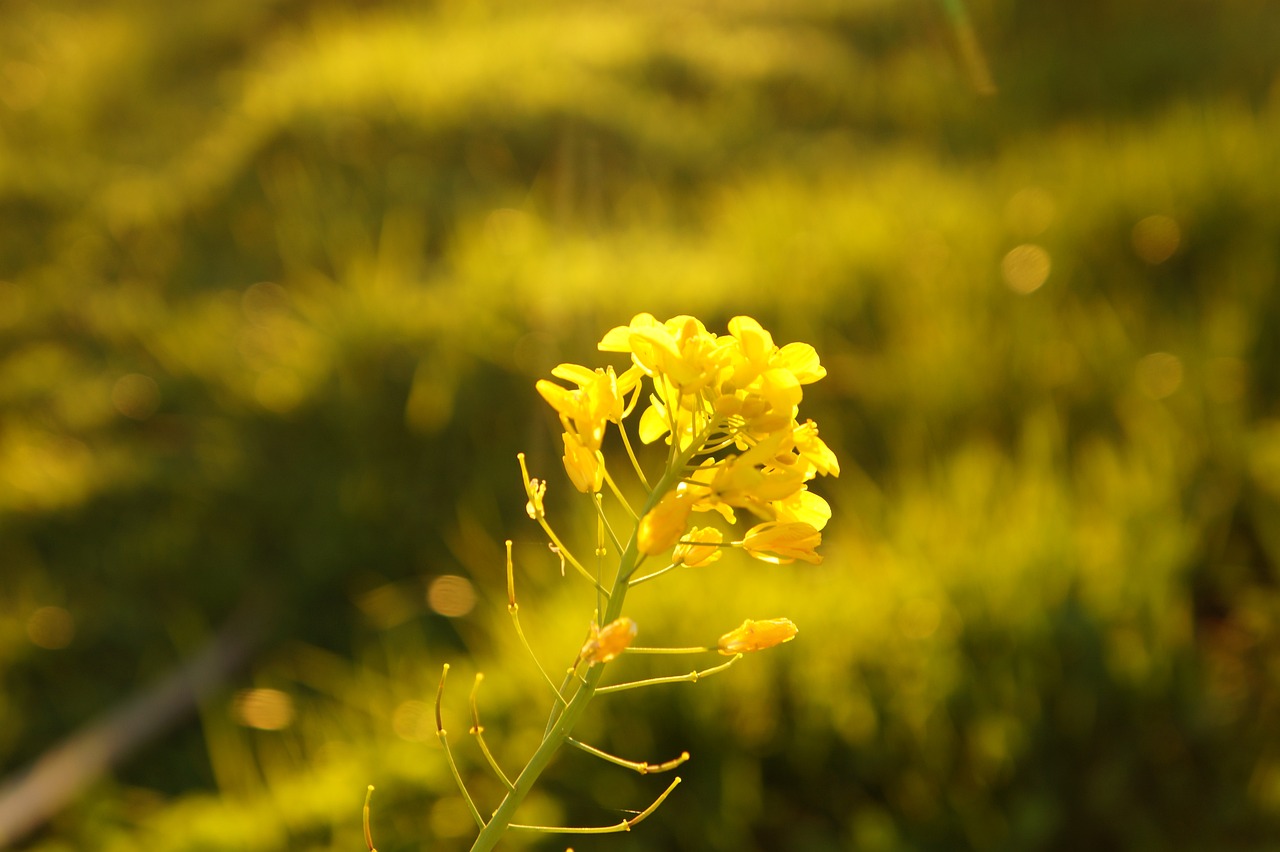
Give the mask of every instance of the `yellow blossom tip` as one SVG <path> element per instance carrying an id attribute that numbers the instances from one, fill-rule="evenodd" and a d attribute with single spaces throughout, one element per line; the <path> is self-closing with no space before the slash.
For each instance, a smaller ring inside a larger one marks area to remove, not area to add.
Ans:
<path id="1" fill-rule="evenodd" d="M 729 656 L 766 649 L 790 641 L 799 631 L 788 618 L 775 618 L 758 621 L 746 618 L 741 626 L 721 637 L 718 643 L 718 649 L 721 654 Z"/>
<path id="2" fill-rule="evenodd" d="M 593 623 L 590 637 L 580 651 L 580 658 L 587 663 L 606 663 L 612 661 L 630 646 L 638 631 L 637 626 L 633 620 L 624 616 L 599 629 Z"/>

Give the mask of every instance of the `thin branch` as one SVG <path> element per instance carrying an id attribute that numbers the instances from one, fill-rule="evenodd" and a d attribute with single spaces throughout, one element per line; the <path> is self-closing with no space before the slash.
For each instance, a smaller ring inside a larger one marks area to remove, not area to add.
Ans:
<path id="1" fill-rule="evenodd" d="M 625 549 L 624 545 L 618 537 L 612 527 L 605 515 L 602 504 L 602 495 L 597 493 L 593 501 L 598 515 L 600 526 L 608 535 L 618 553 Z"/>
<path id="2" fill-rule="evenodd" d="M 683 675 L 661 677 L 600 687 L 595 690 L 595 694 L 603 694 L 614 693 L 647 686 L 665 684 L 686 682 L 695 683 L 700 679 L 723 671 L 738 661 L 743 655 L 739 653 L 723 664 L 699 671 L 695 670 Z"/>
<path id="3" fill-rule="evenodd" d="M 370 801 L 374 786 L 370 784 L 367 789 L 366 798 L 363 809 L 363 828 L 365 841 L 367 846 L 368 852 L 377 852 L 372 839 L 370 825 Z"/>
<path id="4" fill-rule="evenodd" d="M 625 649 L 623 653 L 645 654 L 658 655 L 676 655 L 685 654 L 704 653 L 718 650 L 717 648 L 707 647 L 683 647 L 673 648 L 651 647 L 643 647 L 631 646 Z"/>
<path id="5" fill-rule="evenodd" d="M 609 473 L 606 466 L 603 474 L 604 480 L 616 498 L 633 521 L 638 519 L 634 510 L 624 496 L 618 486 Z"/>
<path id="6" fill-rule="evenodd" d="M 508 611 L 511 616 L 516 633 L 522 644 L 534 662 L 546 682 L 561 704 L 567 704 L 562 694 L 562 689 L 557 689 L 533 650 L 525 635 L 519 620 L 518 612 L 519 608 L 515 598 L 512 550 L 512 540 L 506 540 L 506 566 L 508 582 Z"/>
<path id="7" fill-rule="evenodd" d="M 628 586 L 633 587 L 647 581 L 662 575 L 678 567 L 681 563 L 672 563 L 665 567 L 640 577 L 628 580 Z"/>
<path id="8" fill-rule="evenodd" d="M 560 555 L 570 564 L 608 600 L 609 593 L 582 565 L 564 545 L 544 517 L 537 519 L 537 521 Z"/>
<path id="9" fill-rule="evenodd" d="M 661 805 L 682 779 L 677 776 L 660 796 L 644 811 L 632 818 L 611 826 L 597 827 L 562 827 L 540 826 L 511 823 L 508 828 L 547 833 L 582 834 L 604 834 L 630 831 L 634 826 L 652 814 Z"/>
<path id="10" fill-rule="evenodd" d="M 470 699 L 473 723 L 469 733 L 475 736 L 480 749 L 494 772 L 501 780 L 508 790 L 514 790 L 514 785 L 509 779 L 495 760 L 483 738 L 484 729 L 480 722 L 477 701 L 477 691 L 484 677 L 482 673 L 477 672 Z"/>
<path id="11" fill-rule="evenodd" d="M 678 757 L 659 764 L 651 764 L 647 762 L 630 761 L 616 756 L 595 748 L 570 737 L 566 737 L 565 742 L 587 753 L 619 766 L 631 769 L 642 775 L 668 771 L 677 767 L 690 759 L 690 754 L 686 750 Z"/>
<path id="12" fill-rule="evenodd" d="M 438 738 L 442 744 L 448 764 L 456 784 L 461 792 L 471 814 L 481 830 L 485 829 L 485 823 L 481 815 L 464 783 L 449 745 L 446 731 L 442 722 L 441 706 L 444 686 L 450 664 L 444 663 L 437 693 L 435 711 Z"/>
<path id="13" fill-rule="evenodd" d="M 639 480 L 647 493 L 651 493 L 652 489 L 649 484 L 639 463 L 628 436 L 626 430 L 620 422 L 618 431 L 621 435 L 628 456 L 631 462 Z M 639 392 L 637 389 L 637 396 Z"/>

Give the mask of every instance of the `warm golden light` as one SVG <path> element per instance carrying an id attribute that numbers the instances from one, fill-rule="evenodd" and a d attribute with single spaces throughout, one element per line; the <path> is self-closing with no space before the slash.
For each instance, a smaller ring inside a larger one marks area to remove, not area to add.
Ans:
<path id="1" fill-rule="evenodd" d="M 464 616 L 472 610 L 476 602 L 476 596 L 473 586 L 466 578 L 455 575 L 444 575 L 434 579 L 430 584 L 427 593 L 428 603 L 432 610 L 441 615 L 452 617 Z"/>
<path id="2" fill-rule="evenodd" d="M 26 627 L 28 637 L 32 643 L 39 647 L 52 650 L 62 649 L 71 644 L 75 634 L 75 624 L 73 616 L 65 608 L 54 606 L 45 606 L 35 610 L 27 620 Z"/>
<path id="3" fill-rule="evenodd" d="M 1155 400 L 1166 398 L 1178 390 L 1183 380 L 1183 364 L 1177 356 L 1164 352 L 1156 352 L 1145 356 L 1139 360 L 1136 370 L 1136 379 L 1140 392 L 1149 398 Z"/>
<path id="4" fill-rule="evenodd" d="M 1040 246 L 1033 244 L 1022 244 L 1009 251 L 1004 257 L 1001 264 L 1002 274 L 1006 285 L 1016 293 L 1027 294 L 1036 290 L 1044 284 L 1051 272 L 1051 260 L 1049 254 Z"/>
<path id="5" fill-rule="evenodd" d="M 423 742 L 435 739 L 434 719 L 431 705 L 425 702 L 416 700 L 407 700 L 397 706 L 392 717 L 392 727 L 398 737 L 413 742 Z"/>
<path id="6" fill-rule="evenodd" d="M 286 693 L 277 689 L 258 688 L 240 691 L 233 701 L 232 713 L 237 722 L 245 726 L 268 731 L 281 730 L 287 727 L 293 722 L 295 714 L 293 699 Z"/>
<path id="7" fill-rule="evenodd" d="M 151 378 L 143 374 L 131 373 L 120 377 L 114 384 L 111 391 L 111 401 L 116 410 L 125 417 L 139 421 L 147 419 L 156 412 L 160 403 L 160 394 L 158 384 Z"/>
<path id="8" fill-rule="evenodd" d="M 1151 215 L 1142 219 L 1134 226 L 1131 236 L 1132 247 L 1140 259 L 1151 265 L 1157 265 L 1167 261 L 1178 249 L 1182 240 L 1181 228 L 1175 220 L 1166 215 Z"/>

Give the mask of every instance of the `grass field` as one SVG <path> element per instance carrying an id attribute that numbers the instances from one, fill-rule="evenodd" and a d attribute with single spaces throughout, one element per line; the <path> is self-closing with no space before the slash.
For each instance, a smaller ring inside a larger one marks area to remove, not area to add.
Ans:
<path id="1" fill-rule="evenodd" d="M 536 747 L 550 705 L 508 622 L 502 541 L 514 538 L 522 619 L 544 659 L 572 658 L 594 603 L 590 588 L 565 580 L 528 517 L 515 453 L 524 451 L 570 537 L 589 549 L 594 527 L 560 472 L 558 424 L 533 387 L 558 363 L 604 364 L 597 339 L 638 312 L 697 315 L 717 332 L 736 314 L 756 316 L 780 342 L 812 342 L 829 373 L 803 400 L 841 461 L 842 477 L 815 485 L 834 507 L 820 565 L 765 566 L 732 557 L 635 593 L 642 636 L 697 644 L 705 624 L 787 615 L 801 628 L 796 641 L 709 680 L 600 701 L 582 738 L 640 760 L 691 752 L 682 785 L 653 817 L 625 836 L 573 839 L 574 850 L 1267 850 L 1280 830 L 1280 82 L 1280 14 L 1265 2 L 885 2 L 444 2 L 180 4 L 59 0 L 0 8 L 0 780 L 1 845 L 40 851 L 363 850 L 360 807 L 369 783 L 379 850 L 466 850 L 474 833 L 435 738 L 433 699 L 442 662 L 455 666 L 446 715 L 465 728 L 470 673 L 483 669 L 486 738 L 513 769 Z M 83 750 L 54 790 L 66 797 L 16 839 L 22 769 L 198 658 L 212 652 L 207 691 L 107 737 L 121 752 L 108 770 Z M 572 753 L 557 761 L 527 805 L 528 822 L 606 825 L 651 802 L 663 784 Z M 489 809 L 501 795 L 478 753 L 458 735 L 462 771 Z M 506 849 L 564 850 L 565 838 L 514 834 Z M 664 673 L 668 663 L 622 659 L 619 678 Z"/>

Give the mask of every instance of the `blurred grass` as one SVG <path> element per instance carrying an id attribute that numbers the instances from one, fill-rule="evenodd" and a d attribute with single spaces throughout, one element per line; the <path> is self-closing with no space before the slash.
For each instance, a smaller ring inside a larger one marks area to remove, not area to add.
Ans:
<path id="1" fill-rule="evenodd" d="M 748 617 L 791 616 L 802 628 L 796 643 L 697 685 L 610 699 L 588 724 L 591 741 L 640 760 L 692 752 L 682 788 L 640 832 L 574 843 L 577 849 L 1245 849 L 1270 849 L 1280 807 L 1276 567 L 1280 557 L 1280 298 L 1280 97 L 1273 54 L 1280 18 L 1266 2 L 968 3 L 969 17 L 998 91 L 981 95 L 942 3 L 448 3 L 77 4 L 9 3 L 0 33 L 0 767 L 14 772 L 86 722 L 182 662 L 246 596 L 272 605 L 271 639 L 242 679 L 204 701 L 197 718 L 97 783 L 26 843 L 35 850 L 360 849 L 359 800 L 371 781 L 379 849 L 464 848 L 468 828 L 435 744 L 430 706 L 441 662 L 456 664 L 447 712 L 461 731 L 472 667 L 484 668 L 488 738 L 510 768 L 534 747 L 543 686 L 509 633 L 500 541 L 517 538 L 523 617 L 546 660 L 573 652 L 592 604 L 542 549 L 526 520 L 513 455 L 525 450 L 566 526 L 590 523 L 563 495 L 553 424 L 531 384 L 561 360 L 594 364 L 599 333 L 638 312 L 698 314 L 714 328 L 739 312 L 757 316 L 780 339 L 814 342 L 831 374 L 804 401 L 846 470 L 825 492 L 836 510 L 821 568 L 765 568 L 731 560 L 636 593 L 642 636 L 698 643 Z M 650 780 L 567 754 L 551 773 L 530 818 L 601 825 L 653 798 Z M 432 579 L 468 577 L 477 605 L 451 618 L 428 605 Z M 472 754 L 467 766 L 486 802 L 497 794 Z"/>

